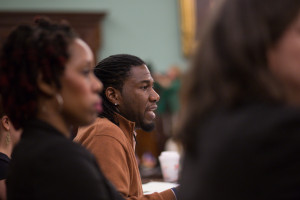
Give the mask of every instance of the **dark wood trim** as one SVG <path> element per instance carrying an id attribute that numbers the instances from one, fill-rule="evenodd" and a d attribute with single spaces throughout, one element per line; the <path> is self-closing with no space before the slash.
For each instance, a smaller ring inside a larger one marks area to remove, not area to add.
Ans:
<path id="1" fill-rule="evenodd" d="M 4 11 L 6 12 L 0 11 L 0 47 L 3 42 L 13 28 L 18 25 L 22 23 L 31 23 L 36 16 L 46 16 L 50 18 L 55 21 L 66 20 L 70 23 L 72 27 L 76 30 L 80 37 L 87 42 L 87 43 L 91 48 L 97 60 L 99 50 L 100 50 L 102 42 L 102 27 L 101 29 L 102 20 L 105 18 L 106 14 L 105 12 L 60 12 L 38 11 L 33 12 L 19 11 Z"/>

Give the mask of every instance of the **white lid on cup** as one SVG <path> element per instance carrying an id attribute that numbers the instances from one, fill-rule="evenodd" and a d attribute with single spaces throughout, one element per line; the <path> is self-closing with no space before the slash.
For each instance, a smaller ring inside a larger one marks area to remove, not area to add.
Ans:
<path id="1" fill-rule="evenodd" d="M 175 158 L 179 158 L 180 156 L 178 152 L 174 151 L 163 151 L 159 157 L 166 159 L 164 158 L 170 158 L 174 159 Z"/>

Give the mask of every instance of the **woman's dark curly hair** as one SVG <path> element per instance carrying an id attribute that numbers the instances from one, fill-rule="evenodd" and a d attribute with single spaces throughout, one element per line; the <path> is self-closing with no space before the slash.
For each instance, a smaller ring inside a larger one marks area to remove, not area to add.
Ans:
<path id="1" fill-rule="evenodd" d="M 1 97 L 0 95 L 0 117 L 1 119 L 4 115 L 3 107 Z"/>
<path id="2" fill-rule="evenodd" d="M 47 83 L 55 84 L 57 88 L 61 87 L 59 79 L 63 73 L 66 63 L 69 58 L 68 47 L 73 40 L 78 36 L 67 23 L 55 23 L 44 17 L 39 17 L 34 20 L 36 24 L 32 25 L 19 25 L 16 29 L 11 32 L 4 44 L 1 51 L 0 62 L 0 90 L 2 95 L 2 99 L 4 111 L 10 118 L 16 129 L 23 127 L 25 122 L 30 119 L 35 118 L 37 111 L 37 98 L 41 93 L 38 88 L 37 81 L 39 75 Z"/>
<path id="3" fill-rule="evenodd" d="M 95 68 L 95 74 L 102 82 L 104 87 L 103 92 L 101 96 L 103 100 L 103 112 L 99 113 L 99 117 L 104 117 L 116 124 L 115 118 L 116 106 L 111 103 L 106 97 L 105 92 L 108 87 L 112 87 L 122 92 L 123 83 L 130 74 L 130 71 L 132 67 L 143 65 L 146 63 L 139 58 L 135 56 L 126 54 L 117 54 L 108 57 L 99 62 Z"/>

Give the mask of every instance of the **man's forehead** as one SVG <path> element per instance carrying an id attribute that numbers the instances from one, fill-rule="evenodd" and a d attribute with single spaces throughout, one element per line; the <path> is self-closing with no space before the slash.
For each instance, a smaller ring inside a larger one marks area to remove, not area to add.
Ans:
<path id="1" fill-rule="evenodd" d="M 146 65 L 141 65 L 139 66 L 135 66 L 131 67 L 131 69 L 129 73 L 129 75 L 127 79 L 127 80 L 131 80 L 137 82 L 149 81 L 153 81 L 153 79 L 149 70 Z"/>

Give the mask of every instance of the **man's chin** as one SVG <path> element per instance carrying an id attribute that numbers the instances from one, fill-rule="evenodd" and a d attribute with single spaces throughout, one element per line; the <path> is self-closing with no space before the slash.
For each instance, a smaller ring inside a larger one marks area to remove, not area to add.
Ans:
<path id="1" fill-rule="evenodd" d="M 153 122 L 154 123 L 144 124 L 146 123 L 142 124 L 141 125 L 141 129 L 147 132 L 148 132 L 152 131 L 155 127 L 155 123 Z"/>

